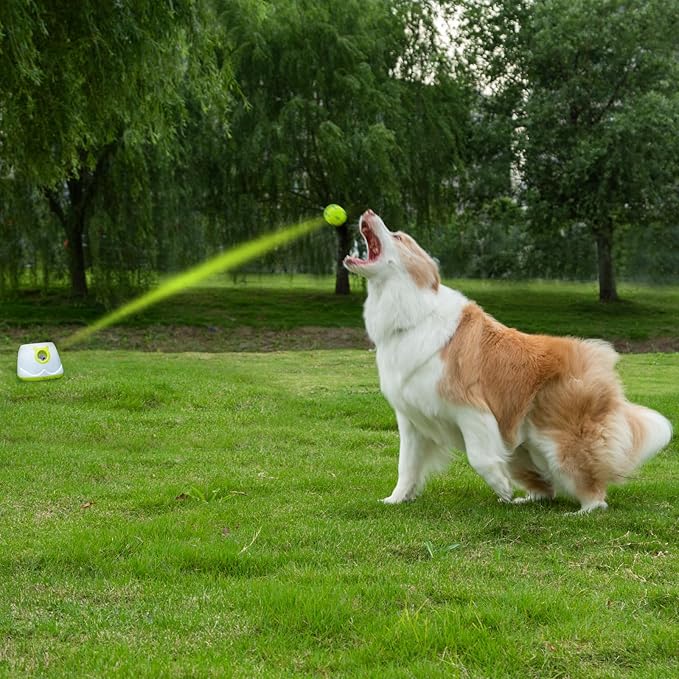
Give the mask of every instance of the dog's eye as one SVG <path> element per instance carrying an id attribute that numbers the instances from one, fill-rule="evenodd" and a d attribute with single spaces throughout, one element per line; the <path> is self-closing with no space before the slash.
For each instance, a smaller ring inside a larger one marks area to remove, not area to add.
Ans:
<path id="1" fill-rule="evenodd" d="M 401 241 L 402 239 L 401 235 L 396 233 L 392 235 L 396 240 Z"/>

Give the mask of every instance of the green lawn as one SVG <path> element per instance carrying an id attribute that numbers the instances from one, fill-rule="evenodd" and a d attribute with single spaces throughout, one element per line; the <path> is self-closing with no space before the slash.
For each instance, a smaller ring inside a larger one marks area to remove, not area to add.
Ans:
<path id="1" fill-rule="evenodd" d="M 609 511 L 577 518 L 564 515 L 577 506 L 563 499 L 550 506 L 503 506 L 459 457 L 416 503 L 393 507 L 376 502 L 390 493 L 396 478 L 397 435 L 393 414 L 378 392 L 374 355 L 366 351 L 273 353 L 147 354 L 119 351 L 64 352 L 65 378 L 55 382 L 19 383 L 14 376 L 16 348 L 0 350 L 0 481 L 0 676 L 99 677 L 345 676 L 366 677 L 675 677 L 679 674 L 678 449 L 676 442 L 623 487 L 611 490 Z M 624 356 L 620 366 L 630 396 L 679 422 L 679 354 Z"/>
<path id="2" fill-rule="evenodd" d="M 511 282 L 460 280 L 447 282 L 475 300 L 502 322 L 526 331 L 554 334 L 572 334 L 616 340 L 645 340 L 660 337 L 679 337 L 679 286 L 658 287 L 621 284 L 620 293 L 624 301 L 618 304 L 603 305 L 598 302 L 595 283 Z M 234 283 L 232 278 L 224 276 L 211 281 L 209 285 L 190 290 L 125 321 L 123 327 L 135 329 L 172 325 L 209 327 L 215 330 L 227 330 L 244 326 L 281 330 L 293 329 L 306 326 L 363 328 L 362 307 L 364 296 L 359 279 L 352 279 L 356 292 L 346 298 L 333 295 L 333 282 L 330 278 L 294 277 L 249 277 L 246 282 Z M 37 325 L 46 337 L 55 337 L 94 320 L 105 312 L 102 308 L 92 303 L 73 306 L 61 293 L 24 292 L 13 300 L 0 302 L 0 346 L 11 347 L 16 343 L 16 333 L 9 337 L 8 329 L 20 327 L 26 329 L 25 341 L 31 341 L 29 334 Z"/>

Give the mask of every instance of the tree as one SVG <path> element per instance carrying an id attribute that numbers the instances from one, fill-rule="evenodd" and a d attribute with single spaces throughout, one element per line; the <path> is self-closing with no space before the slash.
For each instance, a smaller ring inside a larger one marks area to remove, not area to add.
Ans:
<path id="1" fill-rule="evenodd" d="M 262 4 L 261 14 L 248 16 L 246 24 L 229 23 L 245 40 L 234 56 L 234 72 L 244 98 L 233 110 L 230 139 L 226 140 L 222 168 L 214 168 L 210 182 L 219 188 L 213 193 L 228 221 L 255 231 L 261 223 L 298 218 L 331 202 L 342 203 L 353 217 L 369 205 L 390 217 L 430 217 L 438 211 L 451 210 L 455 175 L 459 170 L 460 121 L 466 116 L 464 89 L 442 67 L 445 55 L 435 40 L 435 3 L 406 0 L 279 0 Z M 352 243 L 348 224 L 336 229 L 336 246 L 332 248 L 327 234 L 325 252 L 337 253 L 318 264 L 336 263 L 336 293 L 349 293 L 349 277 L 341 263 Z"/>
<path id="2" fill-rule="evenodd" d="M 115 3 L 8 0 L 0 6 L 0 195 L 17 197 L 0 209 L 0 221 L 14 239 L 0 249 L 0 273 L 15 286 L 28 259 L 37 257 L 60 272 L 67 255 L 72 291 L 82 297 L 91 285 L 100 300 L 110 304 L 148 282 L 152 271 L 185 266 L 219 248 L 281 223 L 297 220 L 333 201 L 344 205 L 354 220 L 366 206 L 377 208 L 388 220 L 426 230 L 432 222 L 446 219 L 456 206 L 468 119 L 469 85 L 451 74 L 448 55 L 439 41 L 436 0 L 260 0 L 180 0 L 172 4 L 142 0 Z M 355 241 L 349 225 L 326 229 L 264 259 L 269 270 L 326 272 L 337 266 L 336 291 L 349 291 L 348 273 L 339 263 Z M 22 260 L 3 264 L 16 251 Z M 40 224 L 41 238 L 28 238 Z"/>
<path id="3" fill-rule="evenodd" d="M 679 2 L 675 0 L 503 0 L 499 2 L 468 2 L 464 25 L 473 61 L 485 79 L 485 87 L 506 103 L 504 114 L 515 123 L 515 166 L 535 228 L 558 227 L 566 222 L 586 224 L 597 245 L 600 301 L 609 302 L 618 299 L 614 262 L 615 232 L 624 224 L 634 224 L 638 229 L 655 223 L 675 209 L 679 166 L 679 62 L 677 58 L 677 36 L 679 32 Z"/>
<path id="4" fill-rule="evenodd" d="M 114 160 L 121 153 L 133 158 L 136 149 L 146 145 L 162 148 L 165 154 L 172 154 L 186 117 L 186 98 L 193 97 L 206 108 L 213 107 L 224 117 L 233 81 L 229 65 L 215 30 L 214 4 L 208 0 L 178 0 L 172 3 L 141 0 L 123 3 L 102 3 L 97 1 L 39 0 L 29 3 L 18 0 L 7 0 L 0 8 L 0 142 L 2 150 L 2 174 L 40 188 L 51 209 L 63 227 L 67 240 L 72 291 L 77 297 L 87 294 L 85 241 L 94 206 Z"/>

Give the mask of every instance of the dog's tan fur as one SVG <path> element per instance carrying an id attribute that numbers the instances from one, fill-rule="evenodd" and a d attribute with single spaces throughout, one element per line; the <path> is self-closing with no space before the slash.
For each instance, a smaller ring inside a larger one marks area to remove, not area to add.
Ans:
<path id="1" fill-rule="evenodd" d="M 603 501 L 608 483 L 622 480 L 637 463 L 645 428 L 634 407 L 627 403 L 619 380 L 613 369 L 618 357 L 612 348 L 604 342 L 526 334 L 502 325 L 472 302 L 463 310 L 456 332 L 440 353 L 446 369 L 439 385 L 440 395 L 453 403 L 492 412 L 508 449 L 513 451 L 508 461 L 512 476 L 528 490 L 549 496 L 554 495 L 554 489 L 533 464 L 526 449 L 517 445 L 520 426 L 526 421 L 556 442 L 560 468 L 573 479 L 577 497 L 586 501 Z M 625 463 L 610 454 L 610 433 L 621 414 L 626 418 L 631 432 L 631 440 L 624 446 L 630 454 Z"/>

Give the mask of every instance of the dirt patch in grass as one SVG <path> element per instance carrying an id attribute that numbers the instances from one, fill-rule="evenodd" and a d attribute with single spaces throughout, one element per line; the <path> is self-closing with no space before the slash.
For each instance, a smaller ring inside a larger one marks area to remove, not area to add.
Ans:
<path id="1" fill-rule="evenodd" d="M 262 329 L 244 326 L 228 329 L 210 326 L 164 325 L 157 324 L 140 328 L 132 327 L 118 327 L 101 331 L 84 344 L 79 345 L 73 349 L 117 349 L 156 352 L 183 352 L 188 351 L 211 352 L 258 352 L 345 349 L 369 349 L 372 345 L 363 328 L 305 326 L 283 330 Z M 17 347 L 23 343 L 53 340 L 57 345 L 81 326 L 65 326 L 34 325 L 26 328 L 6 327 L 0 331 L 0 348 L 9 349 Z M 679 352 L 679 336 L 662 336 L 644 340 L 615 339 L 611 341 L 619 353 L 668 353 Z"/>
<path id="2" fill-rule="evenodd" d="M 153 325 L 142 328 L 120 327 L 103 330 L 84 343 L 72 349 L 128 350 L 158 352 L 259 352 L 340 349 L 368 349 L 371 345 L 363 328 L 336 328 L 308 326 L 284 330 L 275 330 L 246 327 L 228 329 L 209 326 Z M 79 326 L 32 326 L 28 328 L 3 328 L 0 337 L 0 347 L 7 348 L 17 347 L 24 342 L 54 341 L 58 347 Z"/>
<path id="3" fill-rule="evenodd" d="M 624 340 L 626 339 L 613 340 L 613 344 L 619 353 L 672 353 L 679 352 L 679 337 L 673 336 L 666 336 L 643 340 Z"/>

